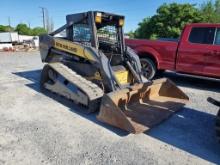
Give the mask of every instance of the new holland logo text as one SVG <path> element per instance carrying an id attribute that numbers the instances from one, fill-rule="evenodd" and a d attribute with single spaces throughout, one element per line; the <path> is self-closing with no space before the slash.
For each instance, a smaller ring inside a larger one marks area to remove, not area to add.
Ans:
<path id="1" fill-rule="evenodd" d="M 69 45 L 67 45 L 57 42 L 55 42 L 56 47 L 68 50 L 73 52 L 77 52 L 77 48 L 73 47 Z"/>

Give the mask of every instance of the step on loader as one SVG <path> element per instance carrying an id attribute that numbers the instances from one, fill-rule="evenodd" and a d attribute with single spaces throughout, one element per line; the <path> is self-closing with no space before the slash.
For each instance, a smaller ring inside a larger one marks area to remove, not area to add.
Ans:
<path id="1" fill-rule="evenodd" d="M 187 103 L 188 98 L 174 83 L 167 79 L 161 79 L 153 81 L 148 80 L 142 75 L 141 66 L 139 58 L 133 50 L 125 46 L 123 29 L 125 17 L 124 16 L 98 11 L 90 11 L 84 13 L 74 14 L 66 16 L 66 24 L 50 34 L 40 36 L 40 49 L 42 62 L 46 63 L 42 71 L 40 85 L 42 90 L 48 90 L 71 100 L 80 106 L 85 107 L 88 113 L 100 110 L 96 119 L 132 133 L 140 133 L 148 130 L 163 121 Z"/>

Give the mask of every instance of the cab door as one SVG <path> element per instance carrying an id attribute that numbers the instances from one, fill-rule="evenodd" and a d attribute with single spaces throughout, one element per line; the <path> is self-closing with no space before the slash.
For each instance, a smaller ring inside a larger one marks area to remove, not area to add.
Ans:
<path id="1" fill-rule="evenodd" d="M 220 78 L 220 27 L 218 28 L 216 28 L 215 37 L 213 44 L 210 49 L 208 54 L 206 56 L 206 65 L 204 69 L 204 71 L 207 75 L 208 76 Z"/>
<path id="2" fill-rule="evenodd" d="M 184 33 L 190 35 L 185 35 L 180 43 L 178 50 L 177 58 L 176 63 L 176 70 L 177 72 L 181 72 L 199 75 L 205 75 L 204 70 L 206 66 L 207 62 L 207 54 L 209 54 L 212 49 L 215 33 L 215 27 L 197 27 L 193 26 L 195 27 L 188 27 Z"/>

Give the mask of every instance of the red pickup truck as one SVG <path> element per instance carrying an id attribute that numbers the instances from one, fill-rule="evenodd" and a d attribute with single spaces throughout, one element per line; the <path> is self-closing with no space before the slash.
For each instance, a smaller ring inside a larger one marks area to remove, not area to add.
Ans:
<path id="1" fill-rule="evenodd" d="M 154 41 L 149 40 L 133 39 L 126 39 L 126 44 L 135 50 L 138 55 L 139 55 L 145 76 L 150 79 L 152 79 L 158 71 L 170 70 L 177 72 L 195 75 L 216 78 L 220 78 L 220 24 L 205 24 L 197 23 L 193 24 L 186 25 L 182 33 L 180 38 L 176 40 L 163 39 Z"/>

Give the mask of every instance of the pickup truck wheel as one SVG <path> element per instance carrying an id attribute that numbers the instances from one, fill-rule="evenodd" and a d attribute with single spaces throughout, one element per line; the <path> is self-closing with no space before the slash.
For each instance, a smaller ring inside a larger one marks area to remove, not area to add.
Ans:
<path id="1" fill-rule="evenodd" d="M 157 68 L 156 70 L 156 66 L 155 64 L 151 59 L 147 58 L 141 58 L 140 60 L 141 62 L 143 75 L 148 79 L 151 79 L 155 76 L 156 72 Z"/>

